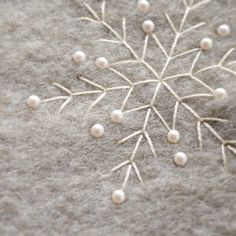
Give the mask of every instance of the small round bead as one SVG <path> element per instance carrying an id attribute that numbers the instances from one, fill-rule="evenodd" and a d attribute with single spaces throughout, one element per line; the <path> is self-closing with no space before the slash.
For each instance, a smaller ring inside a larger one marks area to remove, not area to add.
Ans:
<path id="1" fill-rule="evenodd" d="M 91 131 L 91 135 L 94 137 L 98 138 L 104 135 L 104 127 L 103 126 L 99 124 L 96 124 L 92 126 Z"/>
<path id="2" fill-rule="evenodd" d="M 80 51 L 75 52 L 72 56 L 72 58 L 76 64 L 80 64 L 86 60 L 86 56 L 84 52 Z"/>
<path id="3" fill-rule="evenodd" d="M 214 92 L 215 98 L 222 100 L 220 99 L 225 99 L 228 95 L 226 90 L 223 88 L 217 88 L 217 90 L 216 88 Z"/>
<path id="4" fill-rule="evenodd" d="M 113 123 L 115 123 L 119 124 L 123 122 L 124 116 L 122 111 L 120 110 L 114 110 L 111 114 L 111 119 Z"/>
<path id="5" fill-rule="evenodd" d="M 126 198 L 125 194 L 123 190 L 115 190 L 112 194 L 112 200 L 114 204 L 120 204 L 124 202 Z"/>
<path id="6" fill-rule="evenodd" d="M 217 31 L 218 35 L 223 37 L 227 36 L 230 32 L 230 28 L 227 24 L 224 24 L 220 25 L 217 29 Z"/>
<path id="7" fill-rule="evenodd" d="M 31 95 L 31 96 L 27 98 L 27 102 L 26 102 L 29 107 L 33 109 L 37 109 L 39 106 L 41 102 L 41 100 L 38 96 L 34 95 Z"/>
<path id="8" fill-rule="evenodd" d="M 105 57 L 101 57 L 96 60 L 95 64 L 99 69 L 103 69 L 107 67 L 108 65 L 108 61 Z"/>
<path id="9" fill-rule="evenodd" d="M 170 143 L 174 144 L 178 143 L 178 142 L 180 139 L 180 135 L 179 131 L 175 130 L 170 130 L 167 135 L 167 138 Z"/>
<path id="10" fill-rule="evenodd" d="M 148 11 L 150 7 L 150 3 L 146 0 L 139 0 L 137 4 L 137 7 L 139 11 L 144 13 Z"/>
<path id="11" fill-rule="evenodd" d="M 201 49 L 207 51 L 205 50 L 210 50 L 212 48 L 213 44 L 213 43 L 212 39 L 211 39 L 207 37 L 205 38 L 203 38 L 200 42 L 200 47 Z"/>
<path id="12" fill-rule="evenodd" d="M 142 28 L 145 33 L 152 33 L 153 32 L 155 27 L 154 23 L 150 20 L 145 20 L 142 25 Z"/>
<path id="13" fill-rule="evenodd" d="M 177 152 L 174 156 L 174 163 L 178 166 L 183 166 L 187 163 L 187 159 L 188 159 L 186 154 L 183 152 Z"/>

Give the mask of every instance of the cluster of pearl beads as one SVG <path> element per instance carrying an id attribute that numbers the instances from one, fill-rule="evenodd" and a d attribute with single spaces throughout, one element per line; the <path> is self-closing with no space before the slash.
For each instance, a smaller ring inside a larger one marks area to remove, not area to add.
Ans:
<path id="1" fill-rule="evenodd" d="M 167 140 L 168 138 L 169 143 L 173 144 L 177 144 L 179 142 L 180 138 L 180 134 L 178 130 L 173 129 L 169 131 L 167 135 Z M 187 160 L 187 155 L 183 152 L 177 152 L 174 156 L 174 163 L 178 166 L 184 166 L 186 164 Z"/>
<path id="2" fill-rule="evenodd" d="M 223 24 L 217 27 L 216 32 L 219 36 L 224 37 L 225 37 L 230 34 L 230 28 L 227 24 Z M 200 42 L 200 48 L 205 51 L 210 50 L 213 46 L 213 42 L 211 38 L 205 37 L 207 38 L 203 38 Z"/>
<path id="3" fill-rule="evenodd" d="M 211 38 L 205 37 L 207 38 L 203 38 L 200 42 L 200 48 L 205 51 L 210 50 L 213 46 L 213 42 Z M 217 34 L 222 37 L 226 37 L 230 32 L 230 27 L 227 25 L 225 24 L 221 24 L 216 30 Z M 222 100 L 228 97 L 227 91 L 223 88 L 218 88 L 214 90 L 214 95 L 217 100 Z"/>
<path id="4" fill-rule="evenodd" d="M 92 126 L 91 131 L 91 135 L 96 138 L 100 138 L 101 137 L 104 135 L 104 127 L 100 124 L 96 124 Z M 121 124 L 123 122 L 124 116 L 122 111 L 120 110 L 114 110 L 111 114 L 111 119 L 113 123 L 117 124 Z"/>

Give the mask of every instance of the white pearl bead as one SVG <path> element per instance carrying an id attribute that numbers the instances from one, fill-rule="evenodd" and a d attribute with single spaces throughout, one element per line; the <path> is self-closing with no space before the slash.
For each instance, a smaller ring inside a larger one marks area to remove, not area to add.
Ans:
<path id="1" fill-rule="evenodd" d="M 227 36 L 230 32 L 230 27 L 228 25 L 224 24 L 220 25 L 217 29 L 217 31 L 218 35 L 223 37 Z"/>
<path id="2" fill-rule="evenodd" d="M 154 23 L 150 20 L 145 20 L 142 25 L 143 31 L 146 33 L 152 33 L 153 32 L 155 27 Z"/>
<path id="3" fill-rule="evenodd" d="M 99 124 L 96 124 L 92 126 L 91 131 L 91 135 L 94 137 L 98 138 L 102 136 L 103 136 L 104 132 L 104 127 L 103 126 Z"/>
<path id="4" fill-rule="evenodd" d="M 111 119 L 113 123 L 117 123 L 118 124 L 123 122 L 124 116 L 122 111 L 120 110 L 114 110 L 111 114 Z"/>
<path id="5" fill-rule="evenodd" d="M 208 50 L 212 48 L 213 44 L 213 43 L 212 39 L 211 39 L 207 37 L 205 38 L 203 38 L 200 42 L 200 48 L 203 50 Z"/>
<path id="6" fill-rule="evenodd" d="M 38 96 L 34 95 L 31 95 L 31 96 L 27 98 L 27 102 L 26 102 L 29 107 L 33 109 L 37 109 L 39 106 L 41 102 L 41 100 Z"/>
<path id="7" fill-rule="evenodd" d="M 228 96 L 228 95 L 226 90 L 223 88 L 217 88 L 216 90 L 215 88 L 214 94 L 216 99 L 221 99 L 219 100 L 224 99 Z"/>
<path id="8" fill-rule="evenodd" d="M 177 152 L 174 156 L 174 163 L 178 166 L 184 166 L 186 163 L 188 159 L 186 154 L 183 152 Z"/>
<path id="9" fill-rule="evenodd" d="M 73 59 L 75 63 L 79 64 L 85 61 L 86 60 L 86 56 L 84 52 L 80 51 L 75 52 L 72 56 L 72 60 Z"/>
<path id="10" fill-rule="evenodd" d="M 124 202 L 126 198 L 125 194 L 123 190 L 115 190 L 112 194 L 112 200 L 114 204 L 120 204 Z"/>
<path id="11" fill-rule="evenodd" d="M 95 64 L 99 69 L 103 69 L 107 67 L 108 65 L 108 61 L 105 57 L 101 57 L 96 60 Z"/>
<path id="12" fill-rule="evenodd" d="M 137 7 L 139 11 L 144 13 L 148 11 L 150 7 L 150 5 L 148 1 L 146 0 L 139 0 L 137 4 Z"/>
<path id="13" fill-rule="evenodd" d="M 167 138 L 169 142 L 174 144 L 178 143 L 178 142 L 180 139 L 180 135 L 179 131 L 175 130 L 170 130 L 167 135 Z"/>

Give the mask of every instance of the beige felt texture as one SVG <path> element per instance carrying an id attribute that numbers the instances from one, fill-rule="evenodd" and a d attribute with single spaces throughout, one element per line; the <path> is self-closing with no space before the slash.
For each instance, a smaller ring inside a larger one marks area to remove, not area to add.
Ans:
<path id="1" fill-rule="evenodd" d="M 127 113 L 124 124 L 116 125 L 110 121 L 110 113 L 115 109 L 119 109 L 127 93 L 127 89 L 111 91 L 90 111 L 86 110 L 97 97 L 97 94 L 76 97 L 58 114 L 62 101 L 56 101 L 42 104 L 36 112 L 26 106 L 26 98 L 34 93 L 43 99 L 67 94 L 54 86 L 53 82 L 59 83 L 72 91 L 93 91 L 93 87 L 76 78 L 80 75 L 107 88 L 128 85 L 118 75 L 109 70 L 98 70 L 93 63 L 99 57 L 104 56 L 112 63 L 123 60 L 133 59 L 129 51 L 122 45 L 99 42 L 95 39 L 104 38 L 114 40 L 114 36 L 106 28 L 90 22 L 80 21 L 79 17 L 93 17 L 80 0 L 7 0 L 0 2 L 0 148 L 0 235 L 79 235 L 83 236 L 180 235 L 236 235 L 236 155 L 225 146 L 226 162 L 225 167 L 222 158 L 221 142 L 206 127 L 202 126 L 203 151 L 199 150 L 197 128 L 197 119 L 181 105 L 178 110 L 176 128 L 181 132 L 181 141 L 176 145 L 169 144 L 166 139 L 167 131 L 156 114 L 152 111 L 148 122 L 147 131 L 157 154 L 155 158 L 144 137 L 134 158 L 145 185 L 140 184 L 132 168 L 125 192 L 128 200 L 123 204 L 116 207 L 111 200 L 111 194 L 113 190 L 121 188 L 126 172 L 127 166 L 111 174 L 111 169 L 130 158 L 139 135 L 120 145 L 116 143 L 142 127 L 148 110 Z M 206 25 L 185 34 L 179 41 L 175 50 L 176 54 L 198 47 L 201 38 L 208 37 L 213 38 L 213 49 L 201 54 L 194 71 L 217 64 L 230 49 L 236 46 L 236 2 L 232 0 L 214 0 L 191 12 L 187 18 L 184 29 L 205 21 Z M 179 25 L 185 11 L 183 1 L 177 0 L 150 0 L 152 10 L 147 14 L 140 14 L 136 9 L 136 1 L 120 0 L 108 0 L 106 8 L 106 20 L 117 32 L 122 33 L 122 18 L 126 17 L 127 40 L 138 55 L 142 55 L 145 36 L 140 26 L 145 19 L 151 19 L 155 24 L 155 34 L 168 53 L 174 40 L 174 33 L 167 21 L 164 12 L 168 13 L 175 25 Z M 214 89 L 221 87 L 225 88 L 230 96 L 222 102 L 210 98 L 193 98 L 185 101 L 202 117 L 214 117 L 231 120 L 227 123 L 209 121 L 209 123 L 224 140 L 236 140 L 236 120 L 235 105 L 236 75 L 221 68 L 216 68 L 198 73 L 198 78 Z M 154 104 L 165 120 L 171 126 L 176 99 L 162 85 Z M 149 104 L 155 89 L 154 84 L 142 84 L 136 86 L 126 105 L 126 110 Z M 114 67 L 134 82 L 155 79 L 152 72 L 140 64 L 122 64 Z M 209 92 L 197 82 L 185 77 L 170 80 L 169 85 L 181 96 Z M 159 73 L 165 64 L 166 59 L 154 40 L 149 39 L 145 60 Z M 165 76 L 171 76 L 188 72 L 198 52 L 193 52 L 175 60 L 167 69 Z M 188 163 L 184 168 L 176 167 L 173 163 L 173 156 L 178 151 L 184 151 L 188 156 Z M 95 123 L 101 123 L 105 129 L 105 136 L 98 140 L 91 137 L 90 128 Z M 86 62 L 77 66 L 70 58 L 76 50 L 83 50 L 87 56 Z M 215 33 L 216 28 L 223 23 L 229 24 L 232 33 L 223 39 Z M 224 63 L 231 71 L 236 71 L 236 64 L 231 62 L 236 60 L 236 52 L 232 51 Z M 102 0 L 88 0 L 88 2 L 100 16 Z M 202 1 L 195 0 L 194 5 Z"/>

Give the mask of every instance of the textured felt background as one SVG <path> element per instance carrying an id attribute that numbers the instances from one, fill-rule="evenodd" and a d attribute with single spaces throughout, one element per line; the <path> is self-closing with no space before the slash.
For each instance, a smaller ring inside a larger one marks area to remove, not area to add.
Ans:
<path id="1" fill-rule="evenodd" d="M 135 144 L 135 139 L 121 146 L 116 145 L 116 141 L 141 127 L 145 113 L 133 114 L 128 116 L 124 125 L 114 126 L 109 119 L 109 115 L 112 110 L 119 107 L 125 94 L 119 92 L 110 94 L 90 113 L 85 113 L 86 107 L 96 98 L 91 96 L 78 98 L 68 105 L 61 115 L 54 115 L 61 102 L 45 103 L 38 111 L 33 111 L 26 107 L 25 102 L 29 95 L 36 94 L 43 98 L 61 94 L 52 84 L 55 80 L 73 90 L 82 91 L 89 88 L 76 79 L 77 72 L 107 86 L 123 83 L 111 72 L 99 72 L 94 66 L 94 60 L 100 56 L 106 56 L 112 63 L 117 60 L 130 58 L 129 52 L 121 47 L 93 42 L 93 39 L 110 36 L 106 30 L 93 24 L 78 21 L 78 17 L 90 15 L 79 1 L 67 0 L 0 0 L 0 175 L 0 235 L 63 235 L 102 236 L 115 235 L 119 236 L 144 235 L 236 235 L 236 164 L 235 157 L 226 152 L 229 159 L 227 170 L 223 169 L 219 143 L 205 130 L 203 131 L 204 141 L 204 152 L 199 152 L 197 147 L 196 122 L 187 112 L 181 108 L 177 126 L 183 136 L 180 145 L 170 145 L 166 143 L 166 132 L 154 115 L 151 116 L 149 130 L 158 154 L 158 158 L 153 158 L 147 145 L 142 143 L 137 156 L 137 162 L 145 183 L 145 187 L 141 186 L 133 174 L 127 188 L 128 201 L 120 206 L 114 206 L 110 198 L 112 190 L 120 188 L 124 175 L 124 170 L 115 174 L 109 174 L 110 169 L 128 157 Z M 177 48 L 177 52 L 197 47 L 200 39 L 205 36 L 211 36 L 215 42 L 213 50 L 202 55 L 197 67 L 200 68 L 218 61 L 228 49 L 235 46 L 236 32 L 236 0 L 213 0 L 212 3 L 192 13 L 185 26 L 190 26 L 204 20 L 207 25 L 181 39 Z M 148 16 L 144 16 L 135 10 L 136 1 L 120 0 L 108 0 L 107 18 L 113 27 L 120 31 L 122 16 L 127 16 L 128 40 L 140 55 L 144 37 L 139 27 L 145 18 L 151 18 L 157 26 L 156 33 L 165 47 L 169 48 L 173 39 L 173 34 L 164 17 L 164 11 L 168 12 L 178 25 L 184 11 L 182 1 L 174 0 L 151 0 L 153 7 Z M 235 94 L 236 88 L 236 78 L 226 72 L 215 70 L 202 73 L 199 77 L 214 88 L 225 87 L 231 98 L 219 105 L 214 101 L 192 100 L 191 105 L 198 110 L 201 115 L 215 116 L 230 119 L 231 123 L 226 125 L 212 124 L 223 137 L 230 139 L 236 138 Z M 162 90 L 158 103 L 160 110 L 167 121 L 171 122 L 174 100 Z M 154 87 L 147 86 L 139 88 L 131 99 L 128 107 L 132 108 L 137 104 L 142 104 L 149 100 Z M 149 45 L 147 60 L 159 71 L 163 65 L 164 59 L 152 40 Z M 151 77 L 149 73 L 141 67 L 125 66 L 119 68 L 134 81 Z M 185 79 L 172 84 L 179 93 L 185 94 L 199 91 L 199 86 Z M 185 168 L 177 168 L 173 163 L 172 155 L 178 150 L 184 150 L 189 156 L 189 161 Z M 96 122 L 102 123 L 106 130 L 105 137 L 97 141 L 89 136 L 89 128 Z M 182 72 L 195 57 L 191 54 L 183 60 L 176 62 L 169 70 L 169 74 Z M 78 49 L 85 51 L 88 57 L 85 65 L 77 66 L 71 62 L 71 55 Z M 215 35 L 215 28 L 223 22 L 230 25 L 233 34 L 223 39 Z M 99 13 L 101 1 L 91 0 L 89 2 Z M 235 60 L 236 56 L 234 52 L 228 60 Z"/>

